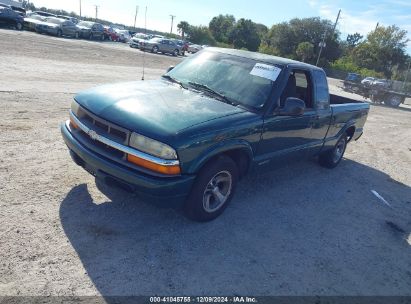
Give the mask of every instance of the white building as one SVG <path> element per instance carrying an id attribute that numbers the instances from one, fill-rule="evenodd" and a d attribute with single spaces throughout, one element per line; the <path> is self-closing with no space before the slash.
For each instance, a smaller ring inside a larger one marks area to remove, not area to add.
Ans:
<path id="1" fill-rule="evenodd" d="M 6 5 L 10 5 L 18 7 L 22 7 L 22 3 L 18 1 L 10 0 L 0 0 L 0 2 L 6 4 Z"/>

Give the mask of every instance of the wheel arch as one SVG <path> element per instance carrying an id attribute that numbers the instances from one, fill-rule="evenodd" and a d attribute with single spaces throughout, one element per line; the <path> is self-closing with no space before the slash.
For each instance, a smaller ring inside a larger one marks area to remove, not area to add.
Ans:
<path id="1" fill-rule="evenodd" d="M 248 142 L 242 141 L 233 142 L 216 145 L 206 151 L 197 158 L 193 165 L 189 167 L 189 172 L 194 173 L 198 172 L 208 163 L 223 155 L 231 158 L 235 162 L 239 169 L 240 177 L 243 177 L 248 171 L 250 167 L 251 163 L 253 159 L 253 151 L 251 147 Z"/>

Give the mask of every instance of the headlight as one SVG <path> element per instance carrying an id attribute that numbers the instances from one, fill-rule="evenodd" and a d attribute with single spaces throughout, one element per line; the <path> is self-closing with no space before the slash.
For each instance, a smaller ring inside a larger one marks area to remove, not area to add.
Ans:
<path id="1" fill-rule="evenodd" d="M 177 159 L 177 154 L 175 150 L 169 146 L 160 142 L 135 133 L 132 133 L 130 138 L 129 145 L 134 148 L 160 158 L 169 160 L 173 160 Z"/>
<path id="2" fill-rule="evenodd" d="M 80 107 L 78 103 L 74 100 L 73 100 L 71 104 L 71 111 L 72 111 L 74 115 L 78 116 L 79 111 Z"/>

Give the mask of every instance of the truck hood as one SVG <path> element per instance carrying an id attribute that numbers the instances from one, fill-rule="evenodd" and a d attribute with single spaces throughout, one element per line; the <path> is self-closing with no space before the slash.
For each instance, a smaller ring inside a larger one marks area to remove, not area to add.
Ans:
<path id="1" fill-rule="evenodd" d="M 246 112 L 242 109 L 222 102 L 193 91 L 182 88 L 165 80 L 152 80 L 154 81 L 134 82 L 123 83 L 101 86 L 78 94 L 75 99 L 78 103 L 94 114 L 106 120 L 135 132 L 160 140 L 176 135 L 183 130 L 196 125 L 226 116 Z"/>

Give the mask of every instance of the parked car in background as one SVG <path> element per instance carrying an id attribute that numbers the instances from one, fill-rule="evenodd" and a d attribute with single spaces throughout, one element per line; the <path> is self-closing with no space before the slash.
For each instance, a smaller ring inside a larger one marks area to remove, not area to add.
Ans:
<path id="1" fill-rule="evenodd" d="M 14 6 L 10 6 L 13 11 L 14 11 L 24 18 L 26 15 L 26 10 L 23 8 Z"/>
<path id="2" fill-rule="evenodd" d="M 87 21 L 82 21 L 77 24 L 80 30 L 80 36 L 87 39 L 94 39 L 105 40 L 105 36 L 104 29 L 103 25 L 99 23 Z"/>
<path id="3" fill-rule="evenodd" d="M 202 49 L 203 47 L 199 45 L 195 44 L 189 44 L 188 47 L 187 51 L 190 53 L 194 53 L 192 54 L 196 53 Z"/>
<path id="4" fill-rule="evenodd" d="M 181 48 L 180 55 L 184 56 L 188 49 L 188 43 L 182 40 L 174 39 L 173 41 Z"/>
<path id="5" fill-rule="evenodd" d="M 361 82 L 361 84 L 366 85 L 364 86 L 369 86 L 377 79 L 373 77 L 368 77 L 364 78 Z"/>
<path id="6" fill-rule="evenodd" d="M 14 28 L 18 30 L 22 30 L 24 25 L 24 19 L 21 15 L 14 11 L 9 7 L 5 6 L 0 6 L 0 25 L 3 26 L 10 27 Z"/>
<path id="7" fill-rule="evenodd" d="M 390 88 L 392 84 L 391 81 L 390 81 L 386 79 L 376 79 L 372 82 L 371 86 L 373 87 L 377 87 L 386 89 Z"/>
<path id="8" fill-rule="evenodd" d="M 30 14 L 32 15 L 39 15 L 45 17 L 57 17 L 57 16 L 51 13 L 46 12 L 42 11 L 35 11 Z"/>
<path id="9" fill-rule="evenodd" d="M 80 29 L 72 22 L 68 20 L 56 18 L 55 17 L 51 17 L 44 20 L 45 21 L 36 25 L 36 32 L 40 33 L 44 33 L 54 35 L 58 37 L 64 36 L 68 36 L 76 38 L 80 38 Z"/>
<path id="10" fill-rule="evenodd" d="M 182 49 L 183 48 L 178 45 L 172 40 L 170 39 L 154 38 L 153 39 L 143 42 L 140 43 L 140 49 L 144 50 L 148 50 L 154 53 L 159 53 L 157 52 L 165 53 L 169 53 L 175 56 L 178 56 L 181 52 L 182 54 Z"/>
<path id="11" fill-rule="evenodd" d="M 76 24 L 80 21 L 78 19 L 74 17 L 61 15 L 57 15 L 58 18 L 68 20 L 74 23 L 75 24 Z"/>
<path id="12" fill-rule="evenodd" d="M 131 36 L 128 30 L 116 30 L 116 31 L 119 36 L 119 41 L 125 43 L 129 42 L 131 38 Z"/>
<path id="13" fill-rule="evenodd" d="M 28 17 L 24 18 L 24 28 L 31 31 L 35 31 L 36 29 L 36 25 L 43 22 L 45 19 L 45 17 L 38 15 L 31 15 Z"/>
<path id="14" fill-rule="evenodd" d="M 112 27 L 108 26 L 104 26 L 104 29 L 105 39 L 112 41 L 114 41 L 118 42 L 120 40 L 120 36 L 119 35 Z"/>
<path id="15" fill-rule="evenodd" d="M 142 33 L 135 33 L 131 39 L 130 39 L 129 43 L 130 47 L 135 48 L 139 48 L 141 42 L 145 42 L 147 40 L 151 39 L 151 35 L 149 35 Z"/>

